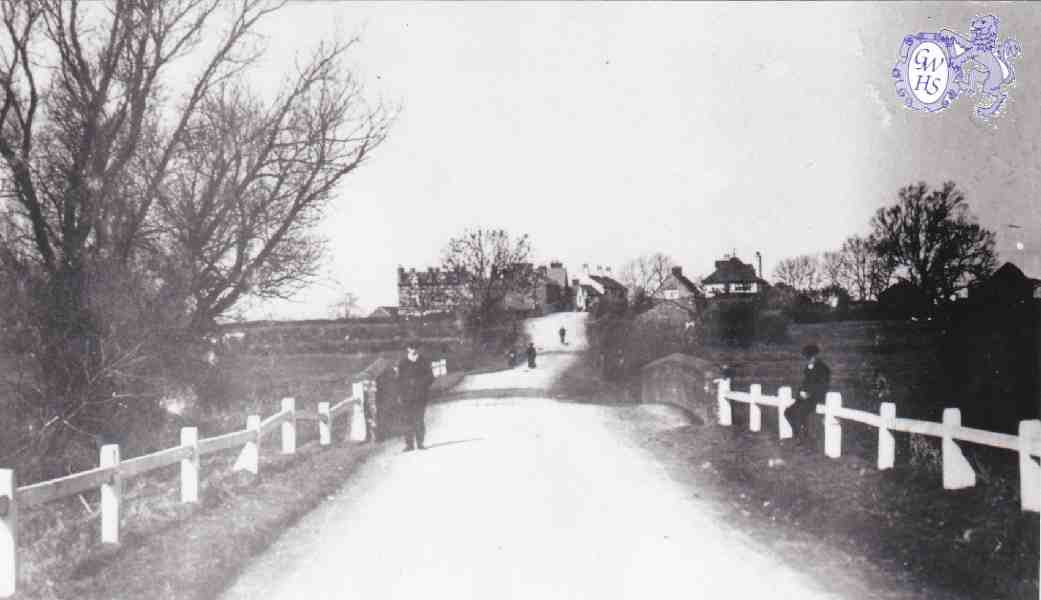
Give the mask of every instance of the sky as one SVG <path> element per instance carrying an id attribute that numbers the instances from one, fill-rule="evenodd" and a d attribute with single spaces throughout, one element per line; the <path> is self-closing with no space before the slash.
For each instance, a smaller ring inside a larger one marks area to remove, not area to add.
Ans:
<path id="1" fill-rule="evenodd" d="M 374 3 L 292 2 L 262 27 L 269 51 L 253 76 L 258 86 L 268 85 L 323 38 L 361 36 L 350 60 L 370 99 L 402 107 L 385 143 L 341 185 L 321 227 L 331 247 L 320 280 L 288 301 L 248 306 L 248 317 L 323 318 L 346 290 L 357 295 L 363 310 L 397 303 L 396 268 L 437 266 L 445 242 L 468 227 L 493 227 L 531 235 L 536 261 L 562 260 L 572 272 L 584 263 L 617 267 L 635 256 L 660 251 L 672 256 L 688 275 L 709 275 L 715 261 L 732 252 L 749 263 L 761 251 L 767 280 L 781 258 L 836 249 L 848 235 L 867 234 L 876 209 L 896 202 L 899 188 L 921 180 L 933 186 L 952 179 L 964 193 L 978 222 L 996 232 L 999 262 L 1012 261 L 1032 277 L 1041 276 L 1041 6 L 1034 4 L 951 3 L 733 4 L 679 3 Z M 1000 19 L 999 41 L 1012 36 L 1022 48 L 1006 111 L 989 125 L 972 118 L 973 98 L 961 98 L 946 112 L 918 114 L 901 106 L 890 75 L 904 35 L 950 28 L 967 36 L 972 17 L 992 13 Z"/>

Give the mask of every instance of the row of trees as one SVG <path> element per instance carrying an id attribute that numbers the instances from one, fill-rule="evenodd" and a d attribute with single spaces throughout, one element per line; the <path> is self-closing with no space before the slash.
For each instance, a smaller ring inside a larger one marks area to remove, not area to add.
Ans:
<path id="1" fill-rule="evenodd" d="M 837 285 L 859 300 L 873 300 L 895 280 L 908 281 L 935 304 L 948 303 L 955 294 L 975 281 L 990 275 L 996 267 L 995 234 L 975 222 L 964 195 L 953 182 L 946 182 L 938 189 L 930 190 L 924 182 L 900 189 L 898 203 L 878 210 L 870 222 L 871 232 L 867 237 L 854 236 L 847 239 L 839 250 L 824 253 L 820 256 L 802 255 L 780 261 L 774 272 L 775 279 L 801 291 L 812 291 Z"/>
<path id="2" fill-rule="evenodd" d="M 27 421 L 28 441 L 18 449 L 38 456 L 61 450 L 73 439 L 88 442 L 130 398 L 151 398 L 170 367 L 215 326 L 214 322 L 246 298 L 286 297 L 313 278 L 325 245 L 314 231 L 341 180 L 363 164 L 387 136 L 394 111 L 367 102 L 345 59 L 356 40 L 323 43 L 286 76 L 276 94 L 264 96 L 250 89 L 248 73 L 263 51 L 256 29 L 285 3 L 263 0 L 113 0 L 103 4 L 64 0 L 4 0 L 0 5 L 0 184 L 3 192 L 0 216 L 0 268 L 6 285 L 2 318 L 9 347 L 35 360 L 37 376 L 24 388 L 17 414 Z M 187 85 L 175 88 L 171 78 L 174 68 L 190 73 Z"/>

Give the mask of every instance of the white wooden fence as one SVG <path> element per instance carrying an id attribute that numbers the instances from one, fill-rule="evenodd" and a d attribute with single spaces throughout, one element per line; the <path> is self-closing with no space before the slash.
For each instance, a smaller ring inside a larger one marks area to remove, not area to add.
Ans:
<path id="1" fill-rule="evenodd" d="M 117 544 L 120 539 L 119 525 L 124 481 L 166 466 L 180 463 L 180 498 L 182 503 L 196 503 L 199 499 L 200 458 L 205 455 L 236 448 L 241 449 L 233 469 L 259 474 L 261 441 L 276 430 L 280 430 L 281 454 L 295 454 L 297 421 L 317 420 L 320 446 L 328 446 L 332 442 L 334 421 L 349 410 L 351 419 L 347 433 L 349 441 L 362 441 L 365 437 L 365 425 L 362 407 L 365 393 L 376 393 L 376 381 L 366 380 L 353 383 L 351 396 L 333 405 L 328 402 L 318 403 L 316 416 L 297 412 L 294 398 L 283 398 L 280 411 L 262 420 L 259 415 L 247 415 L 245 429 L 207 438 L 199 439 L 196 427 L 182 427 L 178 446 L 122 461 L 119 446 L 114 444 L 100 447 L 99 467 L 56 479 L 18 487 L 14 469 L 0 469 L 0 598 L 12 597 L 16 590 L 18 566 L 17 541 L 19 510 L 99 488 L 101 497 L 101 542 Z M 443 359 L 431 363 L 432 375 L 439 377 L 447 374 L 447 362 Z"/>
<path id="2" fill-rule="evenodd" d="M 882 403 L 878 414 L 843 407 L 841 395 L 836 392 L 827 392 L 824 404 L 816 404 L 816 412 L 824 417 L 824 449 L 827 456 L 837 458 L 841 456 L 842 420 L 855 421 L 878 429 L 878 450 L 877 465 L 880 470 L 892 468 L 895 462 L 895 443 L 893 432 L 904 432 L 942 438 L 943 485 L 945 489 L 958 489 L 975 486 L 976 474 L 957 443 L 962 441 L 1015 451 L 1019 454 L 1021 499 L 1022 510 L 1041 512 L 1041 467 L 1032 457 L 1041 457 L 1041 420 L 1025 420 L 1020 422 L 1018 436 L 961 426 L 960 410 L 956 408 L 945 408 L 941 423 L 896 417 L 895 403 Z M 717 383 L 718 423 L 727 427 L 732 424 L 731 402 L 740 402 L 749 404 L 749 427 L 753 432 L 761 429 L 761 406 L 770 406 L 778 409 L 778 432 L 781 439 L 792 437 L 792 428 L 783 411 L 795 403 L 790 387 L 781 387 L 776 396 L 763 395 L 759 384 L 751 384 L 749 393 L 730 390 L 730 379 L 719 379 Z"/>

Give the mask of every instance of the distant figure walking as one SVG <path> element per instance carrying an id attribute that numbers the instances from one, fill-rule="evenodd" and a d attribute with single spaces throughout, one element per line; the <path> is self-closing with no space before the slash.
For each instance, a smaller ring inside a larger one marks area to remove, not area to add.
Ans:
<path id="1" fill-rule="evenodd" d="M 830 370 L 826 363 L 818 357 L 820 350 L 817 345 L 811 344 L 803 347 L 803 356 L 808 361 L 803 371 L 803 377 L 796 404 L 794 405 L 796 421 L 794 425 L 797 432 L 797 438 L 803 442 L 817 440 L 817 430 L 814 417 L 817 404 L 823 404 L 830 384 Z"/>
<path id="2" fill-rule="evenodd" d="M 507 363 L 507 368 L 512 369 L 516 364 L 516 357 L 517 359 L 516 351 L 512 346 L 508 351 L 506 355 Z"/>
<path id="3" fill-rule="evenodd" d="M 529 368 L 536 368 L 536 357 L 537 353 L 533 342 L 529 342 L 529 344 L 526 350 L 526 354 Z"/>
<path id="4" fill-rule="evenodd" d="M 565 327 L 562 326 L 558 331 L 560 339 L 560 343 L 563 345 L 567 345 L 565 340 L 566 336 L 566 331 Z"/>
<path id="5" fill-rule="evenodd" d="M 398 366 L 398 384 L 401 402 L 406 422 L 407 430 L 405 434 L 405 452 L 411 451 L 417 448 L 424 449 L 425 427 L 425 412 L 428 400 L 429 389 L 434 379 L 429 361 L 419 355 L 417 342 L 409 342 L 406 346 L 406 357 L 401 360 Z"/>

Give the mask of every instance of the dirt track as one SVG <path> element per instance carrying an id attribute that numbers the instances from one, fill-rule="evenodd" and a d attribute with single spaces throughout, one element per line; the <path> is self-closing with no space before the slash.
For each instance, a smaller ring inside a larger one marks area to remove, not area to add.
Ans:
<path id="1" fill-rule="evenodd" d="M 434 406 L 429 411 L 428 451 L 402 454 L 398 443 L 390 442 L 333 497 L 289 531 L 243 573 L 223 598 L 730 598 L 840 598 L 771 555 L 765 547 L 719 519 L 690 486 L 673 481 L 650 453 L 634 445 L 619 425 L 618 408 L 527 397 L 465 400 Z M 585 346 L 580 315 L 565 314 L 532 321 L 530 333 L 546 353 L 535 370 L 521 368 L 467 378 L 463 389 L 549 388 Z M 679 413 L 659 409 L 646 412 L 648 422 L 665 429 L 685 425 Z M 572 344 L 561 348 L 554 332 L 565 319 Z"/>

